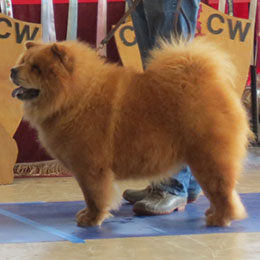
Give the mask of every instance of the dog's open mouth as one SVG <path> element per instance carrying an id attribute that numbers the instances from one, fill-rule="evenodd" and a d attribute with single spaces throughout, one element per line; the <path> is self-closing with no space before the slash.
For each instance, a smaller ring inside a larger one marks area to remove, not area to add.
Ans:
<path id="1" fill-rule="evenodd" d="M 21 100 L 27 100 L 38 97 L 40 92 L 40 90 L 31 88 L 29 89 L 25 88 L 21 86 L 13 90 L 12 95 L 12 97 L 17 98 Z"/>

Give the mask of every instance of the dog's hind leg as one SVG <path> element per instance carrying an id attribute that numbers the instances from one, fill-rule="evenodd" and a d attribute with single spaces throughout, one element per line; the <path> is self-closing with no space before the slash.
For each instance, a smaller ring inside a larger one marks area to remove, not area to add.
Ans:
<path id="1" fill-rule="evenodd" d="M 195 177 L 201 186 L 205 194 L 210 202 L 210 208 L 206 212 L 206 219 L 207 225 L 212 226 L 226 226 L 230 225 L 231 221 L 237 219 L 241 219 L 246 217 L 246 212 L 235 189 L 237 172 L 241 170 L 236 160 L 230 160 L 230 158 L 226 160 L 222 157 L 221 159 L 209 158 L 208 159 L 207 155 L 203 161 L 199 160 L 193 160 L 190 164 L 191 169 Z"/>
<path id="2" fill-rule="evenodd" d="M 76 174 L 76 178 L 82 190 L 87 206 L 85 209 L 81 210 L 77 213 L 77 222 L 78 226 L 94 226 L 101 225 L 104 219 L 105 219 L 111 215 L 109 211 L 113 206 L 115 194 L 113 179 L 114 179 L 112 171 L 108 169 L 107 170 L 103 169 L 99 169 L 98 172 L 90 172 L 79 175 Z"/>

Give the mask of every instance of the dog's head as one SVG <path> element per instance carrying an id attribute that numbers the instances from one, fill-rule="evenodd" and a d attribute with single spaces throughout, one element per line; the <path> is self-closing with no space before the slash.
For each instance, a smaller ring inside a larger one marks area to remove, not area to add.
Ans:
<path id="1" fill-rule="evenodd" d="M 63 43 L 53 43 L 49 44 L 30 42 L 25 43 L 26 50 L 25 51 L 18 60 L 17 65 L 11 69 L 10 77 L 13 83 L 19 87 L 12 91 L 12 96 L 26 102 L 36 102 L 46 99 L 50 100 L 52 96 L 58 96 L 60 92 L 65 91 L 63 82 L 67 82 L 73 69 L 73 60 L 68 53 L 68 47 Z"/>

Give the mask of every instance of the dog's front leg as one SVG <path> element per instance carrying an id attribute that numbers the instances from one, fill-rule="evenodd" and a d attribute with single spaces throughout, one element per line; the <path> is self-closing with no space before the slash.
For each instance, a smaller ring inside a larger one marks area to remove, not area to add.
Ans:
<path id="1" fill-rule="evenodd" d="M 75 173 L 78 182 L 82 190 L 87 206 L 85 209 L 81 210 L 77 213 L 77 222 L 78 226 L 94 226 L 101 225 L 104 219 L 110 216 L 109 210 L 111 209 L 113 202 L 114 193 L 113 182 L 113 172 L 109 169 L 100 168 L 96 170 L 91 170 L 87 172 L 81 173 L 79 172 Z"/>

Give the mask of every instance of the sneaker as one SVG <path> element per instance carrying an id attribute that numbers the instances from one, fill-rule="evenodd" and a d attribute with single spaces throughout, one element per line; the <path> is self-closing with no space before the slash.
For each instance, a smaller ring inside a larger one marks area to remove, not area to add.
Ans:
<path id="1" fill-rule="evenodd" d="M 149 185 L 144 189 L 140 190 L 136 190 L 130 189 L 125 190 L 122 196 L 124 199 L 133 204 L 143 199 L 151 192 L 152 188 L 153 187 Z"/>
<path id="2" fill-rule="evenodd" d="M 169 214 L 177 210 L 184 210 L 187 203 L 187 198 L 174 195 L 166 191 L 162 191 L 158 189 L 153 189 L 146 197 L 141 200 L 136 202 L 133 207 L 133 210 L 136 214 L 141 215 L 160 215 Z"/>
<path id="3" fill-rule="evenodd" d="M 124 199 L 133 204 L 144 199 L 150 192 L 151 194 L 152 188 L 151 184 L 144 189 L 140 190 L 128 189 L 124 191 L 123 195 L 122 195 Z M 189 193 L 188 200 L 187 198 L 187 203 L 192 203 L 196 201 L 199 197 L 201 194 L 201 192 L 194 194 L 193 193 Z"/>

